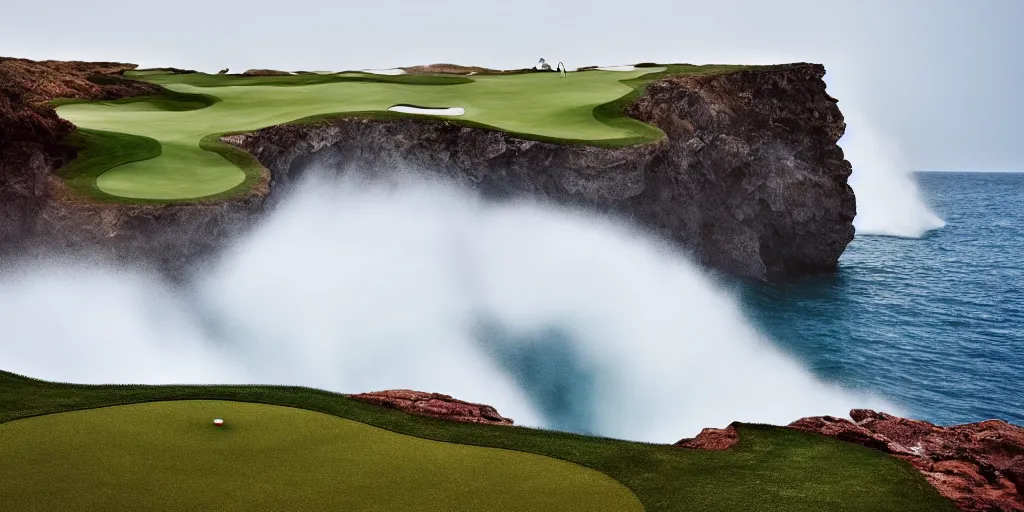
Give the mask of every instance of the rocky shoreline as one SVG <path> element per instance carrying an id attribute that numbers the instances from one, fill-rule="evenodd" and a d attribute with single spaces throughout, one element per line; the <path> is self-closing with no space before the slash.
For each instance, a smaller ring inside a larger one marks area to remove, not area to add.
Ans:
<path id="1" fill-rule="evenodd" d="M 39 62 L 0 58 L 0 254 L 34 254 L 83 250 L 119 260 L 152 266 L 177 276 L 212 256 L 261 217 L 269 196 L 282 194 L 309 165 L 320 164 L 342 172 L 351 168 L 381 174 L 405 168 L 448 177 L 492 197 L 526 196 L 611 213 L 625 218 L 668 240 L 709 267 L 734 275 L 761 280 L 832 271 L 852 236 L 856 201 L 847 181 L 851 168 L 836 143 L 846 128 L 835 99 L 825 92 L 823 65 L 793 64 L 704 76 L 670 77 L 650 83 L 642 96 L 627 107 L 626 115 L 661 128 L 668 136 L 658 143 L 615 149 L 524 140 L 499 131 L 437 121 L 348 118 L 315 124 L 281 125 L 227 139 L 250 152 L 269 169 L 268 186 L 254 188 L 248 196 L 228 201 L 157 204 L 102 203 L 75 196 L 53 172 L 76 154 L 63 142 L 74 128 L 44 103 L 54 98 L 112 99 L 153 93 L 153 85 L 120 78 L 130 64 Z"/>
<path id="2" fill-rule="evenodd" d="M 908 462 L 922 474 L 929 483 L 964 512 L 1024 512 L 1024 428 L 998 419 L 947 427 L 864 409 L 856 409 L 849 412 L 852 420 L 830 416 L 808 417 L 790 423 L 787 427 L 828 437 L 878 450 Z M 492 406 L 461 401 L 448 395 L 407 390 L 389 390 L 348 396 L 353 399 L 418 415 L 451 421 L 479 423 L 493 425 L 512 425 L 513 421 L 500 415 Z M 725 428 L 705 428 L 694 438 L 683 439 L 673 444 L 681 448 L 718 451 L 728 450 L 742 441 L 733 423 Z"/>
<path id="3" fill-rule="evenodd" d="M 789 428 L 815 433 L 878 450 L 908 462 L 919 471 L 932 486 L 964 512 L 1024 512 L 1024 428 L 1001 420 L 993 420 L 947 427 L 938 426 L 924 421 L 909 419 L 870 410 L 856 409 L 849 412 L 852 420 L 828 416 L 802 418 L 788 425 Z M 723 429 L 705 428 L 696 438 L 680 440 L 675 445 L 692 449 L 725 450 L 741 442 L 735 428 L 731 425 Z"/>

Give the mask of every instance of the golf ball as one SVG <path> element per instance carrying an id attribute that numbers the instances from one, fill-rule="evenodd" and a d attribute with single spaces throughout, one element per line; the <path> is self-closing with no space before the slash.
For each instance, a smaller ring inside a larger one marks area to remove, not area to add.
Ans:
<path id="1" fill-rule="evenodd" d="M 224 423 L 224 421 L 225 420 L 217 418 L 219 419 L 214 419 L 213 422 L 215 426 L 222 426 Z"/>

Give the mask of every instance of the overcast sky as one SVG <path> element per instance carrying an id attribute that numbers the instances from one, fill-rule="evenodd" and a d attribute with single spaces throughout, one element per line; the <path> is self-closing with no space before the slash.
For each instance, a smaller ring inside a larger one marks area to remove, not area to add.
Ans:
<path id="1" fill-rule="evenodd" d="M 390 67 L 441 62 L 513 68 L 532 66 L 539 57 L 564 61 L 569 68 L 595 64 L 612 65 L 643 61 L 709 63 L 770 63 L 809 61 L 825 63 L 830 93 L 840 99 L 840 107 L 861 124 L 850 129 L 870 126 L 896 145 L 913 169 L 1024 170 L 1024 86 L 1024 0 L 716 0 L 644 0 L 526 0 L 490 3 L 479 0 L 404 1 L 292 0 L 284 1 L 182 0 L 148 3 L 131 0 L 11 0 L 0 15 L 0 55 L 42 59 L 107 60 L 208 70 L 262 68 L 297 70 L 334 70 Z"/>

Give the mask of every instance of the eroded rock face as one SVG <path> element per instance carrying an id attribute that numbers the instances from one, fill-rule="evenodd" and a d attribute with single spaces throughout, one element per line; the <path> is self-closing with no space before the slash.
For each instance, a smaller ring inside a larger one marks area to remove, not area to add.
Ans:
<path id="1" fill-rule="evenodd" d="M 85 250 L 129 262 L 155 266 L 174 276 L 184 273 L 247 230 L 265 210 L 266 198 L 284 193 L 296 177 L 316 162 L 342 173 L 354 169 L 383 176 L 406 170 L 442 176 L 492 197 L 527 196 L 619 215 L 672 242 L 707 265 L 732 274 L 760 279 L 832 270 L 853 234 L 854 196 L 846 181 L 851 169 L 836 143 L 846 127 L 835 101 L 825 91 L 822 65 L 798 64 L 712 76 L 670 78 L 650 84 L 645 94 L 627 109 L 627 115 L 662 128 L 668 138 L 652 144 L 616 149 L 526 141 L 502 132 L 460 126 L 442 121 L 345 119 L 316 125 L 285 125 L 226 139 L 252 153 L 272 171 L 271 178 L 244 198 L 213 203 L 198 202 L 169 205 L 132 205 L 92 202 L 72 194 L 52 172 L 75 155 L 74 150 L 61 143 L 73 127 L 41 102 L 58 97 L 106 99 L 153 93 L 153 85 L 121 79 L 119 74 L 134 65 L 107 63 L 63 63 L 0 59 L 0 222 L 0 254 Z"/>
<path id="2" fill-rule="evenodd" d="M 452 421 L 498 425 L 512 425 L 514 420 L 501 416 L 492 406 L 467 402 L 456 399 L 448 395 L 408 390 L 389 390 L 376 392 L 348 395 L 351 398 L 376 405 L 397 409 L 414 414 Z"/>
<path id="3" fill-rule="evenodd" d="M 836 144 L 846 127 L 835 100 L 826 93 L 822 65 L 797 64 L 713 76 L 668 78 L 648 85 L 646 93 L 626 110 L 628 115 L 661 128 L 668 138 L 652 144 L 615 149 L 525 141 L 505 133 L 430 120 L 373 121 L 351 118 L 313 125 L 284 125 L 230 138 L 231 142 L 251 152 L 273 172 L 272 187 L 281 188 L 313 164 L 340 172 L 360 171 L 375 176 L 409 170 L 439 175 L 494 197 L 527 196 L 618 214 L 675 243 L 710 266 L 732 274 L 759 279 L 832 270 L 854 233 L 855 197 L 847 182 L 851 167 Z"/>
<path id="4" fill-rule="evenodd" d="M 75 150 L 63 142 L 75 129 L 74 125 L 60 118 L 46 102 L 56 98 L 108 100 L 156 93 L 160 88 L 152 84 L 122 78 L 120 73 L 137 67 L 131 64 L 46 61 L 0 58 L 0 256 L 13 256 L 33 260 L 51 253 L 82 252 L 105 259 L 154 267 L 173 277 L 182 277 L 200 261 L 212 255 L 256 219 L 267 191 L 265 182 L 246 198 L 223 202 L 162 205 L 100 203 L 74 195 L 52 172 L 76 156 Z"/>
<path id="5" fill-rule="evenodd" d="M 849 414 L 854 421 L 828 416 L 804 418 L 790 424 L 792 428 L 813 432 L 883 451 L 910 462 L 944 496 L 950 499 L 962 510 L 969 512 L 986 512 L 1001 511 L 1024 512 L 1024 428 L 998 420 L 945 427 L 937 426 L 927 422 L 902 418 L 880 412 L 858 409 Z"/>

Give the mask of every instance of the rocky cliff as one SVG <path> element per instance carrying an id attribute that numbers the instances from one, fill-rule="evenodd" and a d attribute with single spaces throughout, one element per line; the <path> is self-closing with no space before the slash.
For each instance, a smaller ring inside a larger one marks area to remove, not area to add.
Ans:
<path id="1" fill-rule="evenodd" d="M 156 267 L 180 278 L 195 264 L 213 253 L 252 223 L 260 211 L 267 188 L 258 186 L 248 197 L 233 201 L 166 205 L 99 203 L 74 195 L 53 172 L 76 156 L 76 151 L 66 143 L 67 136 L 75 130 L 74 125 L 58 116 L 46 102 L 56 98 L 108 100 L 153 94 L 160 89 L 152 84 L 121 78 L 122 72 L 137 67 L 131 64 L 48 61 L 38 62 L 22 59 L 0 58 L 0 256 L 33 258 L 41 254 L 80 251 L 106 258 Z"/>
<path id="2" fill-rule="evenodd" d="M 495 198 L 524 195 L 621 215 L 678 245 L 706 264 L 729 273 L 759 279 L 832 270 L 852 236 L 856 202 L 847 181 L 851 168 L 836 143 L 846 127 L 835 100 L 826 93 L 822 65 L 796 64 L 716 75 L 666 78 L 647 85 L 645 94 L 626 108 L 627 115 L 662 128 L 668 137 L 653 144 L 614 149 L 523 140 L 502 132 L 430 120 L 376 120 L 349 118 L 316 124 L 282 125 L 227 139 L 252 153 L 270 170 L 270 195 L 279 194 L 312 165 L 317 163 L 340 172 L 354 169 L 373 174 L 409 169 L 446 176 Z M 229 202 L 162 205 L 99 204 L 73 196 L 51 173 L 75 154 L 60 142 L 72 128 L 39 102 L 54 97 L 108 98 L 150 93 L 150 85 L 120 79 L 117 74 L 131 65 L 66 63 L 29 63 L 0 60 L 0 126 L 5 127 L 0 142 L 0 251 L 91 249 L 125 260 L 157 265 L 174 274 L 190 267 L 249 226 L 264 208 L 266 188 Z M 33 82 L 62 86 L 28 87 Z"/>
<path id="3" fill-rule="evenodd" d="M 284 187 L 313 164 L 343 172 L 357 170 L 373 174 L 408 169 L 439 174 L 497 198 L 524 195 L 621 215 L 676 243 L 713 268 L 756 279 L 833 270 L 854 233 L 855 197 L 847 182 L 851 167 L 836 144 L 846 127 L 835 100 L 825 92 L 823 65 L 798 64 L 710 76 L 671 77 L 648 84 L 645 94 L 626 109 L 627 115 L 661 128 L 668 136 L 658 143 L 614 149 L 523 140 L 503 132 L 467 127 L 442 121 L 376 120 L 350 118 L 310 125 L 282 125 L 228 139 L 253 154 L 272 171 L 272 188 Z"/>

